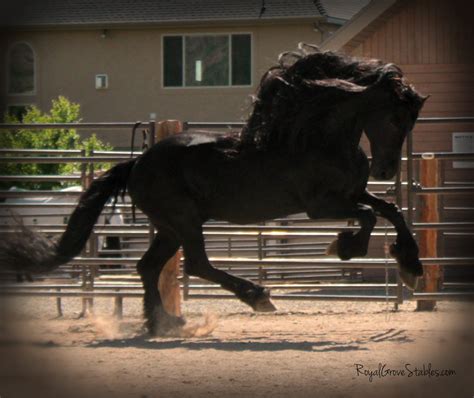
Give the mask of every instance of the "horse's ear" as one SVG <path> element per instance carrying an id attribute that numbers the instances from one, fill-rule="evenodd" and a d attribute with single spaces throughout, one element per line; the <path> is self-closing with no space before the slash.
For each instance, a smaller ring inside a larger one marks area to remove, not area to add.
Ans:
<path id="1" fill-rule="evenodd" d="M 315 88 L 327 89 L 335 92 L 358 93 L 365 91 L 367 88 L 366 86 L 362 86 L 346 80 L 338 79 L 311 80 L 306 79 L 302 82 L 308 87 Z"/>
<path id="2" fill-rule="evenodd" d="M 321 53 L 321 51 L 319 47 L 313 44 L 303 43 L 305 42 L 299 42 L 298 45 L 298 50 L 302 52 L 305 56 L 306 55 L 317 53 Z"/>

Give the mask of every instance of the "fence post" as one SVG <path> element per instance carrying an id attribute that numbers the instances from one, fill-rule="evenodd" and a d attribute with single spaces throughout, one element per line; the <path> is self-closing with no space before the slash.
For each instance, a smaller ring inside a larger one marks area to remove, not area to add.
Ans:
<path id="1" fill-rule="evenodd" d="M 396 202 L 397 205 L 402 211 L 403 207 L 402 184 L 402 161 L 400 160 L 397 172 L 395 184 L 395 188 Z M 399 308 L 399 304 L 403 304 L 403 284 L 399 272 L 396 272 L 396 282 L 397 286 L 396 290 L 397 300 L 394 304 L 394 309 L 396 312 Z"/>
<path id="2" fill-rule="evenodd" d="M 422 187 L 435 187 L 439 186 L 438 160 L 434 158 L 422 158 L 420 161 L 420 180 Z M 439 222 L 438 199 L 437 194 L 427 194 L 421 195 L 420 202 L 420 222 Z M 438 238 L 438 232 L 434 229 L 419 230 L 419 241 L 420 257 L 432 257 L 434 258 L 438 256 L 437 248 Z M 440 265 L 425 265 L 421 288 L 423 292 L 430 293 L 438 291 L 440 282 L 442 278 L 442 273 Z M 426 300 L 428 301 L 421 300 L 417 302 L 417 310 L 424 311 L 430 311 L 434 309 L 436 305 L 436 301 Z"/>
<path id="3" fill-rule="evenodd" d="M 82 265 L 82 287 L 83 291 L 88 292 L 93 289 L 93 282 L 94 274 L 92 265 Z M 94 180 L 94 163 L 92 160 L 91 163 L 85 164 L 86 166 L 81 169 L 82 187 L 84 191 L 88 189 Z M 89 297 L 82 297 L 82 311 L 79 317 L 87 317 L 93 310 L 93 298 Z M 96 250 L 96 236 L 93 231 L 89 239 L 89 245 L 88 243 L 89 252 L 88 256 L 93 257 Z M 94 157 L 93 150 L 89 155 L 90 157 Z M 85 151 L 80 153 L 85 157 Z"/>
<path id="4" fill-rule="evenodd" d="M 179 250 L 165 265 L 160 275 L 158 286 L 163 303 L 164 308 L 170 315 L 181 316 L 181 302 L 180 285 L 178 280 L 180 273 L 180 262 L 181 254 Z M 182 123 L 177 120 L 168 120 L 157 122 L 155 134 L 156 142 L 171 135 L 182 131 Z"/>

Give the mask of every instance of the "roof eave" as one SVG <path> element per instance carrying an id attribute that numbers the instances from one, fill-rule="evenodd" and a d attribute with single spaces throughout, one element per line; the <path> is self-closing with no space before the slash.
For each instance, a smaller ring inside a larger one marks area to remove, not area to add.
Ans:
<path id="1" fill-rule="evenodd" d="M 363 8 L 350 20 L 322 43 L 320 47 L 323 50 L 339 51 L 351 41 L 355 37 L 368 27 L 367 26 L 373 22 L 389 9 L 396 4 L 398 0 L 372 0 L 367 6 Z"/>
<path id="2" fill-rule="evenodd" d="M 239 26 L 275 24 L 283 24 L 304 22 L 325 21 L 328 19 L 323 16 L 297 16 L 295 17 L 278 17 L 227 19 L 212 19 L 190 20 L 147 21 L 139 22 L 134 21 L 128 22 L 117 22 L 105 21 L 77 23 L 56 23 L 34 24 L 27 24 L 0 26 L 0 30 L 7 30 L 11 31 L 20 30 L 56 30 L 87 29 L 110 29 L 131 28 L 135 29 L 146 28 L 177 28 L 184 27 L 188 28 L 205 26 L 211 23 L 220 26 Z"/>
<path id="3" fill-rule="evenodd" d="M 326 22 L 332 24 L 341 25 L 341 26 L 345 24 L 349 20 L 340 18 L 328 16 L 326 18 Z"/>

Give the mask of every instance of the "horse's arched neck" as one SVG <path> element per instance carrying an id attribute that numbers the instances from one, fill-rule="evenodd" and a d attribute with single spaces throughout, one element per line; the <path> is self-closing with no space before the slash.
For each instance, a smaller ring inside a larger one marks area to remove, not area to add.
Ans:
<path id="1" fill-rule="evenodd" d="M 390 106 L 391 99 L 387 92 L 380 88 L 374 90 L 365 92 L 355 96 L 338 105 L 334 113 L 328 117 L 333 118 L 336 122 L 338 126 L 334 129 L 334 133 L 331 141 L 336 148 L 340 148 L 343 141 L 346 143 L 349 150 L 357 150 L 364 130 L 367 123 L 374 113 Z"/>
<path id="2" fill-rule="evenodd" d="M 304 113 L 295 117 L 286 130 L 280 128 L 276 125 L 272 127 L 276 130 L 266 134 L 277 140 L 263 148 L 259 148 L 255 138 L 256 131 L 261 128 L 262 118 L 259 112 L 253 113 L 243 131 L 241 144 L 244 151 L 251 148 L 266 151 L 281 151 L 295 153 L 309 152 L 317 150 L 350 154 L 358 150 L 359 145 L 363 131 L 372 113 L 388 105 L 389 96 L 382 90 L 377 89 L 354 94 L 335 105 L 326 106 L 322 103 L 314 105 L 314 114 Z"/>
<path id="3" fill-rule="evenodd" d="M 321 148 L 322 147 L 326 150 L 330 151 L 334 150 L 338 152 L 345 151 L 347 153 L 357 151 L 359 145 L 366 121 L 366 114 L 361 110 L 365 109 L 357 103 L 353 103 L 353 101 L 348 101 L 337 106 L 330 112 L 322 123 L 322 132 L 321 136 L 315 135 L 312 146 Z"/>

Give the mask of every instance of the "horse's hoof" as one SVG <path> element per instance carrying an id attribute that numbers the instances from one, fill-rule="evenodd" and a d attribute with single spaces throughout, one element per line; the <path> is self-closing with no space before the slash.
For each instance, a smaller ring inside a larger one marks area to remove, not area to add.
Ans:
<path id="1" fill-rule="evenodd" d="M 326 255 L 334 255 L 338 256 L 342 260 L 349 260 L 352 258 L 351 251 L 351 243 L 353 235 L 349 230 L 348 232 L 341 232 L 338 236 L 338 238 L 331 242 L 326 249 Z"/>
<path id="2" fill-rule="evenodd" d="M 396 260 L 399 266 L 400 274 L 401 278 L 409 288 L 414 289 L 416 288 L 416 282 L 417 278 L 423 276 L 423 267 L 421 262 L 418 257 L 418 250 L 416 246 L 403 246 L 397 243 L 393 243 L 390 247 L 390 253 L 392 257 Z"/>
<path id="3" fill-rule="evenodd" d="M 329 244 L 326 249 L 326 255 L 338 255 L 338 253 L 337 249 L 338 245 L 337 244 L 338 240 L 336 239 Z"/>
<path id="4" fill-rule="evenodd" d="M 182 317 L 178 317 L 163 313 L 159 316 L 158 320 L 152 321 L 147 321 L 145 324 L 149 334 L 152 337 L 165 336 L 173 332 L 182 328 L 186 324 L 186 320 Z"/>
<path id="5" fill-rule="evenodd" d="M 419 277 L 411 273 L 401 270 L 399 272 L 400 277 L 402 281 L 407 287 L 408 288 L 413 291 L 417 289 L 419 279 L 421 279 Z"/>
<path id="6" fill-rule="evenodd" d="M 326 255 L 336 255 L 342 260 L 349 260 L 354 257 L 365 256 L 367 251 L 363 248 L 365 247 L 360 246 L 357 238 L 352 231 L 344 231 L 339 233 L 337 239 L 330 243 L 326 250 Z"/>
<path id="7" fill-rule="evenodd" d="M 251 306 L 254 311 L 259 312 L 271 312 L 276 311 L 276 308 L 271 301 L 270 297 L 270 293 L 268 289 L 262 287 L 258 287 L 257 290 L 250 291 L 253 293 L 244 298 L 240 297 L 241 300 L 250 306 Z"/>
<path id="8" fill-rule="evenodd" d="M 270 298 L 267 297 L 256 302 L 254 306 L 254 311 L 259 312 L 273 312 L 277 310 L 277 309 L 271 301 Z"/>

